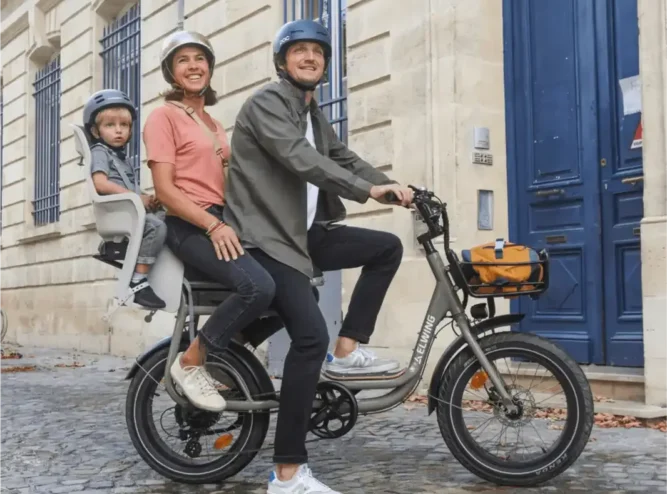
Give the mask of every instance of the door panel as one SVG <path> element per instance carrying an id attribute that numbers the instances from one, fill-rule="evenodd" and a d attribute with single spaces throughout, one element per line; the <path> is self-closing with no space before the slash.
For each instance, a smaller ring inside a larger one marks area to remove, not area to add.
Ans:
<path id="1" fill-rule="evenodd" d="M 601 168 L 601 199 L 603 232 L 605 332 L 606 342 L 606 364 L 620 366 L 643 366 L 643 342 L 639 222 L 643 216 L 643 171 L 642 148 L 632 146 L 641 118 L 641 113 L 627 113 L 620 81 L 639 74 L 637 8 L 637 0 L 615 0 L 611 2 L 600 2 L 598 6 L 598 18 L 607 20 L 601 24 L 599 37 L 600 52 L 607 54 L 608 70 L 601 73 L 601 100 L 613 103 L 601 106 L 601 121 L 608 123 L 607 132 L 601 132 L 601 150 L 607 157 L 605 166 Z"/>
<path id="2" fill-rule="evenodd" d="M 601 268 L 599 204 L 597 102 L 596 76 L 590 72 L 596 65 L 594 3 L 590 1 L 537 2 L 526 0 L 510 0 L 511 6 L 506 2 L 506 13 L 511 12 L 512 58 L 508 102 L 513 111 L 511 135 L 516 171 L 516 183 L 509 187 L 516 192 L 510 213 L 516 222 L 515 241 L 529 244 L 537 248 L 548 248 L 551 259 L 550 289 L 536 302 L 522 296 L 518 309 L 527 314 L 519 329 L 548 337 L 563 346 L 579 363 L 599 363 L 603 361 Z"/>

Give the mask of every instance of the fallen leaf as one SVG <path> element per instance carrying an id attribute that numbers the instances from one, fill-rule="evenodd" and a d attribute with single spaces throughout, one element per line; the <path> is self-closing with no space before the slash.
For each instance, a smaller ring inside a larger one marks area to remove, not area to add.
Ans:
<path id="1" fill-rule="evenodd" d="M 414 394 L 409 397 L 407 401 L 409 402 L 427 404 L 428 402 L 428 397 L 423 395 L 420 395 Z"/>
<path id="2" fill-rule="evenodd" d="M 62 368 L 78 368 L 83 367 L 86 365 L 76 362 L 74 362 L 70 364 L 56 364 L 55 367 Z"/>
<path id="3" fill-rule="evenodd" d="M 5 367 L 1 369 L 1 372 L 8 373 L 13 373 L 29 371 L 33 371 L 37 368 L 33 365 L 29 365 L 27 366 L 17 366 Z"/>

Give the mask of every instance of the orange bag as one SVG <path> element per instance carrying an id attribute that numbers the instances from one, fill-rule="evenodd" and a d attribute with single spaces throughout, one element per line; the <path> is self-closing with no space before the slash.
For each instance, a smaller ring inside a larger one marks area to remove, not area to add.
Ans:
<path id="1" fill-rule="evenodd" d="M 529 247 L 497 239 L 495 243 L 484 244 L 462 251 L 462 270 L 472 290 L 477 294 L 517 293 L 521 291 L 534 291 L 537 287 L 529 282 L 538 283 L 543 281 L 544 274 L 538 253 Z"/>

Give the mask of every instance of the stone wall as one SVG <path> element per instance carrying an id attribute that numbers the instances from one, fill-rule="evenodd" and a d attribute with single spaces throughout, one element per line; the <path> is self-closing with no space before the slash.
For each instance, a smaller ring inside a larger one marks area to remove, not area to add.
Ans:
<path id="1" fill-rule="evenodd" d="M 348 73 L 350 133 L 349 144 L 357 152 L 400 182 L 424 186 L 435 191 L 448 206 L 451 222 L 452 247 L 457 250 L 507 235 L 505 139 L 501 2 L 457 0 L 417 0 L 409 2 L 392 1 L 390 8 L 385 0 L 348 1 Z M 401 237 L 405 248 L 404 261 L 390 290 L 371 343 L 379 353 L 396 355 L 406 364 L 412 351 L 435 285 L 434 278 L 415 239 L 415 223 L 411 212 L 370 202 L 364 206 L 348 202 L 351 224 L 393 231 Z M 473 126 L 489 127 L 494 166 L 471 164 Z M 495 198 L 494 231 L 480 231 L 477 227 L 477 189 L 493 190 Z M 445 329 L 436 342 L 426 375 L 437 361 L 437 353 L 454 338 L 451 330 Z M 343 275 L 344 302 L 348 302 L 358 269 Z M 509 305 L 500 301 L 498 311 L 507 310 Z M 435 243 L 442 254 L 441 238 Z"/>
<path id="2" fill-rule="evenodd" d="M 5 226 L 3 233 L 3 303 L 11 317 L 10 339 L 128 354 L 169 331 L 173 318 L 159 314 L 151 325 L 143 322 L 141 312 L 123 308 L 115 315 L 111 331 L 101 320 L 111 294 L 115 271 L 90 258 L 98 242 L 68 123 L 80 121 L 84 99 L 103 84 L 98 44 L 104 25 L 128 6 L 126 2 L 110 0 L 92 3 L 65 0 L 51 3 L 48 13 L 28 2 L 10 14 L 14 18 L 25 12 L 23 27 L 10 38 L 4 37 L 5 109 Z M 500 5 L 484 12 L 481 1 L 463 3 L 459 0 L 403 2 L 393 0 L 391 9 L 385 0 L 349 0 L 347 17 L 349 145 L 366 159 L 401 182 L 428 186 L 449 203 L 455 248 L 480 242 L 506 232 L 506 211 L 496 207 L 495 232 L 476 231 L 476 193 L 471 193 L 470 182 L 495 191 L 497 205 L 505 202 L 503 99 L 502 80 L 502 20 Z M 213 83 L 221 102 L 210 110 L 231 133 L 236 112 L 248 94 L 274 76 L 271 55 L 272 36 L 283 19 L 281 0 L 213 1 L 185 1 L 185 26 L 209 36 L 217 54 Z M 369 202 L 363 205 L 348 203 L 349 223 L 398 233 L 406 247 L 404 261 L 381 314 L 373 343 L 407 360 L 434 286 L 431 272 L 415 242 L 413 213 Z M 59 48 L 62 62 L 62 221 L 34 231 L 29 202 L 32 195 L 32 143 L 25 137 L 34 123 L 30 86 L 36 69 Z M 164 37 L 178 28 L 177 1 L 142 1 L 142 126 L 149 112 L 161 103 L 160 93 L 166 88 L 159 69 L 159 50 Z M 495 165 L 491 167 L 470 164 L 471 134 L 473 124 L 491 128 Z M 359 272 L 352 270 L 342 278 L 345 302 Z M 143 163 L 142 185 L 151 189 L 151 176 Z M 443 347 L 451 337 L 446 332 L 436 347 Z M 482 19 L 486 29 L 470 29 Z M 32 52 L 21 51 L 29 38 Z"/>

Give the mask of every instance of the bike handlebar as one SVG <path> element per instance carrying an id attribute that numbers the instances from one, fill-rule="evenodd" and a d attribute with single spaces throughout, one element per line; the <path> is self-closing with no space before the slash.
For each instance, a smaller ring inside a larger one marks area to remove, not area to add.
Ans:
<path id="1" fill-rule="evenodd" d="M 387 202 L 391 203 L 395 203 L 399 202 L 398 198 L 395 193 L 391 192 L 389 192 L 384 195 L 384 198 Z"/>
<path id="2" fill-rule="evenodd" d="M 420 236 L 420 242 L 425 241 L 429 241 L 438 236 L 444 234 L 444 243 L 445 251 L 449 252 L 449 223 L 446 209 L 446 205 L 441 202 L 434 193 L 426 189 L 408 185 L 414 192 L 412 204 L 414 204 L 428 228 L 429 232 L 427 236 Z M 394 192 L 391 191 L 384 194 L 384 199 L 389 203 L 400 203 L 399 199 Z"/>

